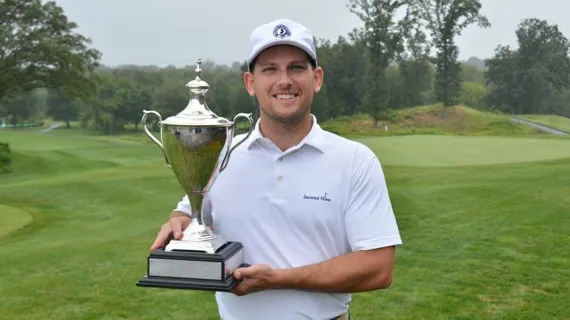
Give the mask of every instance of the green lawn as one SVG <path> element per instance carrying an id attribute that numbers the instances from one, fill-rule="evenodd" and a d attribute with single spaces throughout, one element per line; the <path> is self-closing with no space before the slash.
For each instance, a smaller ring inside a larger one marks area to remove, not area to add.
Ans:
<path id="1" fill-rule="evenodd" d="M 515 163 L 555 159 L 570 158 L 570 140 L 563 139 L 522 138 L 475 136 L 442 136 L 411 135 L 381 138 L 375 137 L 363 137 L 357 139 L 371 147 L 385 165 L 429 167 L 444 167 Z"/>
<path id="2" fill-rule="evenodd" d="M 552 128 L 560 130 L 565 132 L 570 133 L 570 119 L 568 118 L 555 115 L 521 115 L 520 117 L 524 119 L 538 123 Z"/>
<path id="3" fill-rule="evenodd" d="M 26 211 L 22 208 L 16 208 L 4 205 L 0 205 L 0 215 L 2 223 L 0 225 L 0 237 L 1 237 L 21 228 L 33 220 L 31 214 Z"/>
<path id="4" fill-rule="evenodd" d="M 389 290 L 355 295 L 352 306 L 354 319 L 565 319 L 570 313 L 570 252 L 568 245 L 570 238 L 570 139 L 416 136 L 403 137 L 367 137 L 360 140 L 372 147 L 382 160 L 404 243 L 399 249 L 393 285 Z M 14 153 L 12 174 L 0 174 L 0 281 L 0 318 L 21 320 L 70 319 L 218 319 L 212 293 L 140 288 L 134 285 L 145 272 L 148 249 L 160 225 L 181 195 L 181 191 L 171 171 L 165 167 L 161 152 L 150 140 L 92 137 L 79 132 L 58 130 L 51 135 L 8 131 L 0 132 L 0 141 L 8 142 Z"/>

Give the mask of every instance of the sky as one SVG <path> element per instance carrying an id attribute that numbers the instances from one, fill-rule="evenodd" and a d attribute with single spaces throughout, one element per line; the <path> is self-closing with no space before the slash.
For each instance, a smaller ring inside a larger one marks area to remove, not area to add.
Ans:
<path id="1" fill-rule="evenodd" d="M 92 46 L 102 51 L 102 63 L 109 66 L 129 64 L 167 66 L 182 66 L 194 64 L 198 58 L 229 65 L 236 61 L 242 62 L 246 59 L 249 47 L 249 35 L 256 26 L 280 18 L 292 19 L 308 27 L 315 37 L 336 41 L 338 36 L 346 35 L 354 28 L 362 26 L 362 21 L 347 8 L 348 0 L 290 0 L 284 1 L 262 0 L 211 0 L 207 1 L 191 0 L 56 0 L 70 20 L 79 24 L 77 31 L 92 40 Z M 515 30 L 523 18 L 535 17 L 557 24 L 563 33 L 570 38 L 570 21 L 567 17 L 570 7 L 570 2 L 565 0 L 482 0 L 482 13 L 488 17 L 492 26 L 485 30 L 473 25 L 467 28 L 456 40 L 460 50 L 460 61 L 474 56 L 484 59 L 492 56 L 498 44 L 516 46 Z"/>

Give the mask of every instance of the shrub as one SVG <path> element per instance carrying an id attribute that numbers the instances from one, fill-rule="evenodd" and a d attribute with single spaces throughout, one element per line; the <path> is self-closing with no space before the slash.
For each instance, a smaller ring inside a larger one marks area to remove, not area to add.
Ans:
<path id="1" fill-rule="evenodd" d="M 0 141 L 0 172 L 8 172 L 10 171 L 11 157 L 11 152 L 8 143 L 1 143 Z"/>

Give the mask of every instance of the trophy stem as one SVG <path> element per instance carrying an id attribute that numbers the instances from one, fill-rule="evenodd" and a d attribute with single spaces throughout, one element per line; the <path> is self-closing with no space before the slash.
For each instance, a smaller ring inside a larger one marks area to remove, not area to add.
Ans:
<path id="1" fill-rule="evenodd" d="M 216 236 L 214 234 L 206 225 L 196 220 L 192 221 L 187 229 L 183 231 L 183 236 L 182 241 L 206 241 L 215 239 Z"/>

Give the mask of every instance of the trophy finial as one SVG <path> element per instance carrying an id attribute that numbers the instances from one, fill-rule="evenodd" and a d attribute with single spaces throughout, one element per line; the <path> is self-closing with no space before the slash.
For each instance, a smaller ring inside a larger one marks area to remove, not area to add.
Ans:
<path id="1" fill-rule="evenodd" d="M 203 70 L 201 68 L 201 62 L 202 64 L 201 58 L 199 58 L 196 65 L 196 70 L 195 68 L 196 75 L 195 79 L 189 82 L 188 82 L 186 86 L 190 88 L 190 89 L 193 94 L 204 95 L 209 87 L 209 84 L 201 79 L 202 74 Z"/>
<path id="2" fill-rule="evenodd" d="M 195 71 L 197 73 L 196 80 L 200 80 L 202 73 L 202 69 L 200 68 L 201 62 L 201 58 L 199 58 L 197 62 L 196 68 Z"/>
<path id="3" fill-rule="evenodd" d="M 234 123 L 225 118 L 217 116 L 209 107 L 207 102 L 206 95 L 210 87 L 208 83 L 202 79 L 203 73 L 203 69 L 201 68 L 202 60 L 200 57 L 197 61 L 195 68 L 196 76 L 187 83 L 186 85 L 189 89 L 190 96 L 186 107 L 176 115 L 170 117 L 160 122 L 164 126 L 170 126 L 187 127 L 192 126 L 205 127 L 212 126 L 221 127 L 232 126 Z"/>

